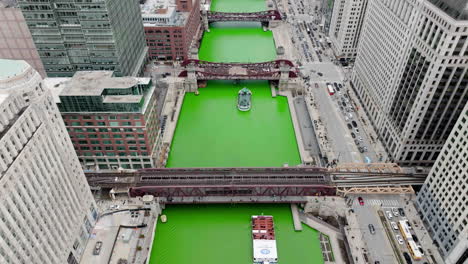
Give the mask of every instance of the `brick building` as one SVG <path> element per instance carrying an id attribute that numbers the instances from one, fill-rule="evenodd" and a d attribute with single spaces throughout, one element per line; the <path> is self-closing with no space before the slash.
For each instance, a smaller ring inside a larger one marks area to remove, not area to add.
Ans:
<path id="1" fill-rule="evenodd" d="M 91 71 L 87 72 L 78 72 L 71 78 L 47 78 L 44 82 L 46 87 L 52 91 L 82 166 L 87 170 L 124 168 L 125 169 L 134 169 L 154 167 L 152 155 L 156 140 L 158 117 L 157 119 L 155 88 L 150 78 L 122 77 L 114 77 L 112 71 Z"/>
<path id="2" fill-rule="evenodd" d="M 149 58 L 156 60 L 182 60 L 187 58 L 191 44 L 197 35 L 200 28 L 200 5 L 199 0 L 171 0 L 146 0 L 141 6 L 144 27 L 147 44 L 149 51 Z"/>

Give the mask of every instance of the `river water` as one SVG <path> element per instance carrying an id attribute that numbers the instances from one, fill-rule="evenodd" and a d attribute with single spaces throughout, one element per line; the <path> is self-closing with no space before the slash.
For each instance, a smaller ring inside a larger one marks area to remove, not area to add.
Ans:
<path id="1" fill-rule="evenodd" d="M 239 167 L 282 166 L 285 162 L 292 166 L 301 163 L 286 97 L 272 98 L 268 82 L 264 81 L 249 81 L 236 84 L 228 81 L 210 81 L 206 88 L 200 88 L 200 95 L 196 96 L 192 93 L 186 94 L 169 156 L 168 167 Z M 306 226 L 301 232 L 295 232 L 289 205 L 254 204 L 221 205 L 169 205 L 163 212 L 167 217 L 167 223 L 158 222 L 150 260 L 151 264 L 252 264 L 251 215 L 274 215 L 279 260 L 280 264 L 322 264 L 323 260 L 321 255 L 318 232 Z M 218 23 L 212 27 L 210 33 L 205 33 L 200 50 L 199 56 L 201 60 L 221 62 L 257 62 L 275 59 L 275 47 L 271 32 L 264 32 L 258 24 L 246 23 Z M 214 0 L 212 7 L 217 11 L 230 11 L 243 12 L 265 10 L 265 0 Z M 236 105 L 237 93 L 243 87 L 247 87 L 253 92 L 252 109 L 248 112 L 239 112 Z"/>
<path id="2" fill-rule="evenodd" d="M 248 81 L 235 84 L 231 81 L 209 81 L 207 87 L 199 89 L 200 95 L 196 96 L 192 93 L 186 94 L 171 147 L 167 167 L 279 167 L 284 165 L 295 166 L 301 162 L 287 101 L 285 97 L 272 98 L 268 81 Z M 264 32 L 258 23 L 239 23 L 226 22 L 213 24 L 209 32 L 205 32 L 199 52 L 199 59 L 217 62 L 260 62 L 274 60 L 276 56 L 274 40 L 271 31 Z M 250 0 L 235 1 L 231 0 L 215 0 L 212 6 L 222 6 L 223 9 L 236 4 L 236 11 L 252 11 L 250 10 L 240 10 L 239 6 L 247 6 L 253 10 L 258 10 L 261 1 L 264 7 L 264 1 Z M 242 112 L 237 109 L 237 92 L 244 87 L 249 88 L 252 92 L 252 109 L 247 112 Z M 254 4 L 245 5 L 250 2 Z"/>

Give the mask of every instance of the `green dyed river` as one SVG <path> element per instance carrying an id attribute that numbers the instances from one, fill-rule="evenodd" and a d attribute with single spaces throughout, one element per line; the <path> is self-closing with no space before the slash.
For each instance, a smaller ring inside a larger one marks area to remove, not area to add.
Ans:
<path id="1" fill-rule="evenodd" d="M 229 81 L 209 81 L 207 87 L 199 89 L 200 95 L 196 96 L 192 93 L 186 94 L 172 143 L 167 167 L 279 167 L 285 164 L 292 166 L 297 165 L 301 162 L 287 101 L 285 97 L 272 97 L 268 81 L 248 81 L 235 84 Z M 264 32 L 259 25 L 254 23 L 241 24 L 233 24 L 239 27 L 233 27 L 231 23 L 219 23 L 212 26 L 209 33 L 205 32 L 199 52 L 199 59 L 217 62 L 260 62 L 274 60 L 276 56 L 274 40 L 271 31 Z M 242 112 L 237 109 L 237 92 L 244 87 L 249 88 L 252 92 L 252 109 L 247 112 Z M 223 1 L 214 1 L 218 3 Z"/>
<path id="2" fill-rule="evenodd" d="M 192 93 L 186 93 L 172 144 L 167 167 L 253 167 L 270 166 L 279 167 L 286 163 L 293 166 L 301 163 L 286 96 L 272 98 L 269 84 L 265 81 L 251 81 L 236 83 L 228 81 L 209 81 L 206 88 L 199 88 L 200 95 L 196 96 Z M 289 205 L 279 204 L 238 204 L 236 205 L 169 205 L 163 212 L 167 217 L 167 223 L 158 222 L 150 259 L 150 264 L 252 264 L 251 215 L 274 215 L 279 264 L 323 264 L 317 231 L 305 226 L 301 232 L 295 232 Z M 205 33 L 199 52 L 199 59 L 217 62 L 260 62 L 276 59 L 274 40 L 271 31 L 264 32 L 259 25 L 224 23 L 218 23 L 211 26 L 209 33 Z M 265 10 L 265 0 L 212 0 L 212 11 L 248 12 Z M 237 109 L 237 92 L 244 87 L 249 88 L 252 92 L 252 110 L 243 113 Z"/>
<path id="3" fill-rule="evenodd" d="M 158 222 L 151 257 L 150 264 L 252 264 L 251 215 L 273 215 L 275 227 L 279 264 L 323 264 L 319 242 L 319 233 L 315 230 L 303 225 L 303 229 L 300 233 L 295 231 L 289 206 L 284 204 L 239 204 L 235 205 L 172 205 L 163 211 L 167 216 L 167 223 Z"/>

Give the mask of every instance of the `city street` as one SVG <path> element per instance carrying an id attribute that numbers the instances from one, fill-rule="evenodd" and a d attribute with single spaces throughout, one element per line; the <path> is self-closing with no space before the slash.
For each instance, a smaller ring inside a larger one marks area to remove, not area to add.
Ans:
<path id="1" fill-rule="evenodd" d="M 363 195 L 364 201 L 364 205 L 360 205 L 357 200 L 357 196 L 349 196 L 353 201 L 352 207 L 358 220 L 361 231 L 363 235 L 362 240 L 366 242 L 367 246 L 367 251 L 372 262 L 376 261 L 380 261 L 381 264 L 392 264 L 397 263 L 391 246 L 382 224 L 376 211 L 380 208 L 380 205 L 395 206 L 399 206 L 399 200 L 391 196 L 379 195 Z M 373 225 L 375 229 L 375 234 L 371 234 L 369 228 L 369 224 Z"/>
<path id="2" fill-rule="evenodd" d="M 340 162 L 353 162 L 357 163 L 364 162 L 354 142 L 343 118 L 336 106 L 336 102 L 333 102 L 328 92 L 325 84 L 319 83 L 319 88 L 311 87 L 309 95 L 312 95 L 318 107 L 322 121 L 325 125 L 328 133 L 325 139 L 330 143 L 335 154 L 336 159 Z"/>
<path id="3" fill-rule="evenodd" d="M 377 151 L 375 148 L 378 144 L 375 137 L 370 137 L 371 133 L 367 131 L 369 122 L 363 123 L 363 113 L 354 97 L 350 95 L 349 72 L 338 64 L 324 34 L 320 31 L 319 14 L 314 11 L 320 9 L 320 1 L 309 2 L 305 1 L 288 1 L 284 0 L 279 3 L 280 10 L 287 13 L 291 38 L 294 52 L 290 52 L 289 56 L 296 57 L 303 80 L 303 84 L 311 101 L 316 103 L 318 114 L 318 124 L 323 125 L 326 133 L 319 135 L 324 145 L 330 146 L 332 153 L 325 154 L 330 158 L 336 159 L 338 163 L 361 162 L 369 163 L 382 161 L 386 155 L 381 150 Z M 328 94 L 327 85 L 335 83 L 342 85 L 341 90 L 332 95 Z M 327 150 L 328 146 L 322 148 Z M 312 116 L 317 117 L 317 114 Z"/>

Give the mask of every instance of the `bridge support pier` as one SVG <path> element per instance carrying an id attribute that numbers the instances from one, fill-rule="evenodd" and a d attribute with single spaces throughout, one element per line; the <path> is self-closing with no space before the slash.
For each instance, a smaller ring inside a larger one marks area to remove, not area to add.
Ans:
<path id="1" fill-rule="evenodd" d="M 196 70 L 194 65 L 188 65 L 187 68 L 187 79 L 186 77 L 183 83 L 183 86 L 187 93 L 188 92 L 193 92 L 197 94 L 198 94 L 198 84 L 196 74 Z"/>
<path id="2" fill-rule="evenodd" d="M 206 10 L 203 10 L 202 13 L 202 22 L 206 32 L 210 32 L 208 17 L 208 14 Z"/>

